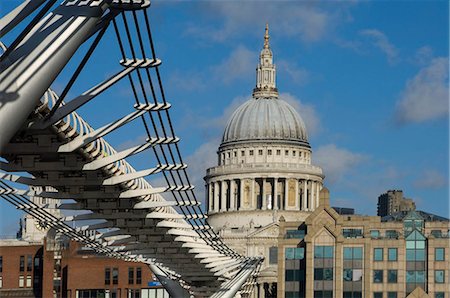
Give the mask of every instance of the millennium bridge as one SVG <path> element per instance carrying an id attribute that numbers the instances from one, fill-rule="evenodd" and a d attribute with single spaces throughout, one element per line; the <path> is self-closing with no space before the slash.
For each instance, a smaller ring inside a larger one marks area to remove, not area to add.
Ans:
<path id="1" fill-rule="evenodd" d="M 161 61 L 157 56 L 150 28 L 150 0 L 68 0 L 59 5 L 53 0 L 26 0 L 0 19 L 0 40 L 11 40 L 9 45 L 1 41 L 0 73 L 0 197 L 37 219 L 41 224 L 80 242 L 101 254 L 124 260 L 147 263 L 172 297 L 233 297 L 239 290 L 243 297 L 251 290 L 262 260 L 242 256 L 228 247 L 210 226 L 191 185 L 179 147 L 180 139 L 176 136 L 170 115 L 171 102 L 166 99 L 160 72 Z M 127 112 L 121 109 L 110 113 L 106 109 L 102 111 L 102 118 L 109 116 L 109 122 L 94 128 L 76 112 L 82 107 L 86 109 L 101 94 L 123 80 L 132 93 Z M 96 62 L 90 59 L 95 51 L 104 52 L 116 67 L 116 72 L 103 81 L 91 76 L 92 86 L 85 86 L 84 93 L 68 98 L 86 65 Z M 138 127 L 146 137 L 140 144 L 116 151 L 106 140 L 108 135 L 127 125 Z M 142 170 L 136 170 L 125 159 L 137 155 L 150 155 L 155 162 Z M 59 199 L 62 203 L 58 207 L 65 215 L 58 216 L 47 207 L 32 202 L 34 197 Z M 114 57 L 108 47 L 100 45 L 108 32 L 114 37 L 121 56 Z M 66 70 L 71 74 L 59 94 L 52 89 L 57 78 Z M 145 179 L 157 173 L 165 180 L 164 187 L 152 187 Z"/>

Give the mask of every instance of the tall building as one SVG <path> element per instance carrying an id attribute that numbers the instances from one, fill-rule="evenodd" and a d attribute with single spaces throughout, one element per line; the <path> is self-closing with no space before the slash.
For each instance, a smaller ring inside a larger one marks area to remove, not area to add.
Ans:
<path id="1" fill-rule="evenodd" d="M 402 191 L 390 191 L 380 196 L 379 209 L 387 217 L 356 215 L 353 208 L 330 207 L 329 192 L 323 185 L 324 176 L 321 169 L 311 163 L 312 150 L 308 141 L 306 128 L 299 114 L 279 96 L 276 86 L 276 70 L 269 42 L 268 28 L 266 27 L 264 43 L 256 70 L 256 84 L 252 98 L 236 109 L 227 123 L 218 152 L 218 165 L 208 169 L 205 176 L 209 222 L 228 245 L 247 256 L 262 256 L 266 258 L 253 285 L 253 291 L 242 291 L 240 296 L 256 298 L 276 297 L 297 298 L 392 298 L 417 297 L 450 298 L 449 284 L 450 252 L 449 234 L 450 226 L 448 219 L 415 210 L 414 201 L 403 198 Z"/>
<path id="2" fill-rule="evenodd" d="M 384 216 L 391 215 L 398 212 L 409 211 L 417 209 L 415 203 L 412 199 L 404 198 L 402 190 L 389 190 L 385 193 L 384 193 L 378 197 L 378 201 L 377 214 L 379 216 Z"/>

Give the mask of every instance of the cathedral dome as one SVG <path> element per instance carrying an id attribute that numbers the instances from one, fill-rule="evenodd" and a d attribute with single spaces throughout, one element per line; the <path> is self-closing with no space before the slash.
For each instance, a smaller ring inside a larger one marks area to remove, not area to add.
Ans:
<path id="1" fill-rule="evenodd" d="M 265 142 L 269 141 L 287 143 L 294 143 L 308 147 L 307 132 L 303 121 L 295 109 L 284 100 L 272 97 L 262 97 L 260 98 L 253 98 L 243 104 L 233 113 L 226 126 L 222 140 L 222 145 L 226 145 L 230 143 L 242 143 L 263 141 Z"/>

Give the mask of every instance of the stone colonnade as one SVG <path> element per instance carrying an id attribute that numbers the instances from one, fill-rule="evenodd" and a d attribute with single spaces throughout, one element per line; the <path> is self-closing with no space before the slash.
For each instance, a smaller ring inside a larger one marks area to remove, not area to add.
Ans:
<path id="1" fill-rule="evenodd" d="M 264 177 L 262 178 L 228 179 L 218 180 L 210 179 L 206 187 L 208 202 L 208 213 L 212 213 L 243 210 L 292 210 L 313 211 L 319 204 L 319 193 L 322 187 L 322 182 L 318 180 L 293 178 Z"/>

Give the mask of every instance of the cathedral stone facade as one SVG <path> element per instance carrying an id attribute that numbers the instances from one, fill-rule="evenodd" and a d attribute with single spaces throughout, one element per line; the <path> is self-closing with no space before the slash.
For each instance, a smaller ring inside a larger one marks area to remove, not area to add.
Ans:
<path id="1" fill-rule="evenodd" d="M 296 110 L 279 96 L 276 86 L 276 69 L 269 43 L 268 25 L 266 28 L 264 46 L 259 57 L 259 62 L 256 69 L 256 86 L 253 91 L 252 98 L 239 107 L 232 115 L 226 126 L 218 152 L 218 165 L 207 170 L 206 180 L 209 222 L 229 245 L 244 255 L 266 257 L 257 281 L 259 287 L 252 292 L 260 297 L 276 296 L 277 280 L 277 259 L 279 224 L 280 219 L 291 221 L 305 220 L 319 205 L 319 193 L 322 188 L 323 178 L 322 169 L 311 164 L 312 151 L 308 139 L 305 124 Z"/>

